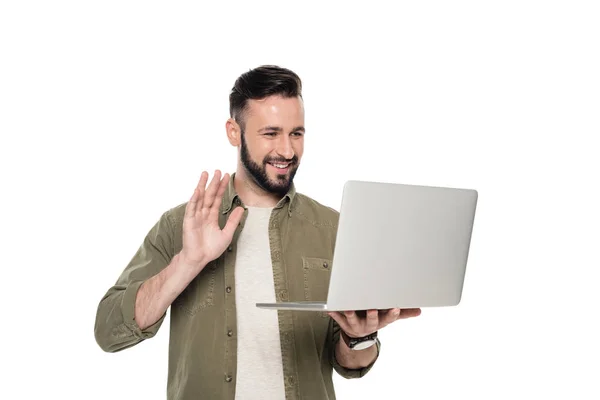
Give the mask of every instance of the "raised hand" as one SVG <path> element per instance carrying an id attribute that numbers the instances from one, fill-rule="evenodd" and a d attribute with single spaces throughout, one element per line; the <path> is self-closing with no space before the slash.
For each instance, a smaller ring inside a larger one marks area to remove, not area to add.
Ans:
<path id="1" fill-rule="evenodd" d="M 202 172 L 199 182 L 186 207 L 183 223 L 182 237 L 183 245 L 180 254 L 181 259 L 185 264 L 202 269 L 206 264 L 220 256 L 231 242 L 236 228 L 240 222 L 244 211 L 241 206 L 232 211 L 225 227 L 221 230 L 219 223 L 219 213 L 222 197 L 227 187 L 230 178 L 229 174 L 225 174 L 221 180 L 221 171 L 217 170 L 207 188 L 208 175 L 206 171 Z"/>

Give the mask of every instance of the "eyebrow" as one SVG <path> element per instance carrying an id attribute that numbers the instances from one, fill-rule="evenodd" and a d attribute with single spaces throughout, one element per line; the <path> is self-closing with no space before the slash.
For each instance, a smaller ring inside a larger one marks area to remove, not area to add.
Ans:
<path id="1" fill-rule="evenodd" d="M 257 132 L 272 131 L 281 132 L 284 130 L 280 127 L 274 126 L 267 126 L 262 128 Z M 305 132 L 305 128 L 302 126 L 298 126 L 294 128 L 293 128 L 291 132 L 301 131 Z"/>

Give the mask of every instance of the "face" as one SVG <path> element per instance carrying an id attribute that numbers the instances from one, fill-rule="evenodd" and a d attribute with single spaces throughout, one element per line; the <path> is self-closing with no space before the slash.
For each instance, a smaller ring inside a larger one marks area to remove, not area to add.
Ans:
<path id="1" fill-rule="evenodd" d="M 283 196 L 290 188 L 302 158 L 304 142 L 304 112 L 302 100 L 298 98 L 284 98 L 280 96 L 273 96 L 260 100 L 250 100 L 248 110 L 245 115 L 245 128 L 241 135 L 240 152 L 241 162 L 247 174 L 260 187 L 267 192 Z"/>

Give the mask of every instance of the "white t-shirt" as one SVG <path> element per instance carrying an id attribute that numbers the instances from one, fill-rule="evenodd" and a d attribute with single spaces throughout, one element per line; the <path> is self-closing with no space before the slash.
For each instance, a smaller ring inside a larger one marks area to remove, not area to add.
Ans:
<path id="1" fill-rule="evenodd" d="M 285 398 L 282 360 L 277 311 L 256 308 L 256 302 L 276 302 L 268 229 L 272 208 L 264 208 L 248 207 L 248 215 L 237 242 L 237 248 L 235 270 L 235 297 L 237 313 L 237 347 L 236 400 L 263 399 L 276 400 Z"/>

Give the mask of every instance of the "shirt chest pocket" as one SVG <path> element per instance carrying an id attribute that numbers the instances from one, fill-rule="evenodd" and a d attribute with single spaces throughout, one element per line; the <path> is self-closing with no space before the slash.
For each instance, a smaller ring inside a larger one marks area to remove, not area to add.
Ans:
<path id="1" fill-rule="evenodd" d="M 214 305 L 214 292 L 216 277 L 217 262 L 213 261 L 206 266 L 190 283 L 172 304 L 189 316 L 193 316 L 202 310 Z"/>
<path id="2" fill-rule="evenodd" d="M 325 302 L 327 299 L 331 270 L 331 259 L 316 257 L 309 257 L 303 256 L 302 258 L 304 285 L 304 290 L 305 300 L 310 301 L 321 301 Z"/>

